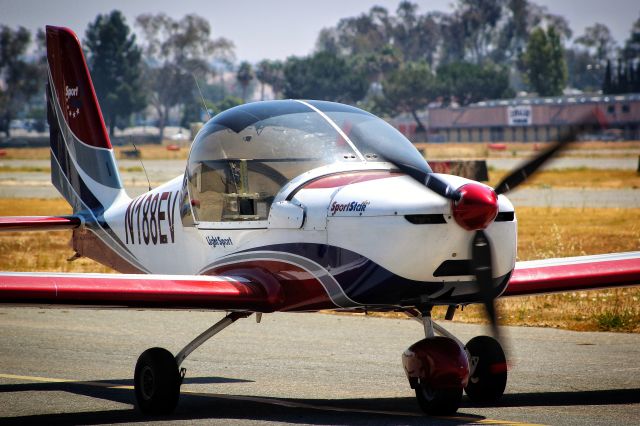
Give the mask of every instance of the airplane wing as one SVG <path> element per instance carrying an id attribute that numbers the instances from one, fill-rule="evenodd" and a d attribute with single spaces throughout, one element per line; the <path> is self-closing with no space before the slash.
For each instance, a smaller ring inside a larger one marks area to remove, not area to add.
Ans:
<path id="1" fill-rule="evenodd" d="M 283 297 L 280 284 L 270 273 L 256 269 L 241 271 L 243 276 L 211 276 L 140 274 L 34 273 L 12 272 L 0 272 L 0 303 L 27 305 L 66 305 L 189 309 L 194 308 L 220 310 L 236 310 L 262 312 L 272 312 L 282 305 Z M 74 229 L 82 226 L 83 219 L 78 215 L 68 216 L 40 216 L 0 217 L 0 231 L 44 231 Z"/>
<path id="2" fill-rule="evenodd" d="M 0 272 L 0 303 L 7 303 L 25 305 L 42 305 L 53 304 L 91 306 L 132 307 L 184 309 L 194 308 L 222 310 L 236 310 L 262 312 L 271 312 L 277 309 L 282 301 L 281 289 L 275 278 L 259 271 L 248 271 L 247 276 L 190 276 L 172 275 L 56 273 L 24 273 Z"/>
<path id="3" fill-rule="evenodd" d="M 547 293 L 572 291 L 640 285 L 640 252 L 627 252 L 589 256 L 585 256 L 517 262 L 508 286 L 501 297 L 531 295 Z"/>

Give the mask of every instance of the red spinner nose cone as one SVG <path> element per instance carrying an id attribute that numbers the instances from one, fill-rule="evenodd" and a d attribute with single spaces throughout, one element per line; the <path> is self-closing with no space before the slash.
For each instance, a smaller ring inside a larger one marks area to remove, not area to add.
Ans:
<path id="1" fill-rule="evenodd" d="M 477 230 L 486 228 L 495 218 L 498 212 L 498 199 L 496 193 L 490 188 L 483 185 L 471 183 L 463 186 L 457 190 L 462 194 L 461 200 L 452 202 L 452 207 L 453 217 L 460 226 L 468 230 Z"/>

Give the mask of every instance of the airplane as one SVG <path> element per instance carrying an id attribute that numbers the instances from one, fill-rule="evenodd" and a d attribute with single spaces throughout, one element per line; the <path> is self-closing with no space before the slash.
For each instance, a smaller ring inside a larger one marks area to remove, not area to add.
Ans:
<path id="1" fill-rule="evenodd" d="M 52 183 L 73 208 L 72 216 L 0 217 L 0 231 L 71 230 L 75 257 L 86 256 L 112 268 L 121 274 L 38 273 L 0 272 L 0 302 L 9 304 L 28 305 L 108 306 L 124 308 L 205 309 L 227 311 L 227 315 L 174 355 L 164 348 L 150 348 L 139 356 L 133 377 L 137 408 L 146 415 L 169 415 L 178 404 L 181 384 L 186 372 L 181 363 L 200 345 L 239 319 L 280 311 L 308 313 L 323 310 L 362 312 L 401 311 L 422 323 L 426 337 L 410 346 L 402 355 L 403 367 L 421 409 L 428 415 L 450 415 L 460 407 L 463 390 L 473 402 L 494 402 L 504 394 L 507 378 L 507 361 L 499 333 L 495 300 L 502 297 L 640 284 L 640 251 L 516 263 L 517 220 L 513 205 L 504 194 L 519 185 L 576 136 L 573 132 L 508 176 L 495 188 L 457 176 L 433 173 L 425 159 L 405 137 L 379 117 L 354 107 L 325 101 L 283 100 L 248 103 L 225 111 L 210 119 L 194 138 L 184 174 L 132 199 L 125 191 L 78 37 L 69 28 L 46 26 L 48 72 L 47 111 L 50 130 Z M 465 344 L 430 318 L 434 306 L 447 306 L 446 320 L 451 320 L 458 308 L 477 303 L 485 304 L 493 336 L 477 336 Z"/>

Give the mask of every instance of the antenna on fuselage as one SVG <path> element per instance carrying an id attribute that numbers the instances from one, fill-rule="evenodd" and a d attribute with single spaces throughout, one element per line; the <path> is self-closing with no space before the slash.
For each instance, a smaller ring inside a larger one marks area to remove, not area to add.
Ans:
<path id="1" fill-rule="evenodd" d="M 142 156 L 140 151 L 138 149 L 133 140 L 133 138 L 130 139 L 138 158 L 140 161 L 143 171 L 148 182 L 148 187 L 150 192 L 152 189 L 148 175 L 145 167 L 142 160 Z"/>
<path id="2" fill-rule="evenodd" d="M 194 80 L 198 90 L 203 106 L 204 109 L 207 114 L 209 119 L 213 118 L 209 112 L 209 109 L 207 108 L 205 100 L 202 92 L 196 77 L 192 72 L 192 76 Z"/>

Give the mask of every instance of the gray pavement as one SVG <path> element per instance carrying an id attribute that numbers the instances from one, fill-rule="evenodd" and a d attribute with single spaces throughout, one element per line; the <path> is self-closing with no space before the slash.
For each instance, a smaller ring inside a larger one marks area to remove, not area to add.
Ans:
<path id="1" fill-rule="evenodd" d="M 565 425 L 600 424 L 638 424 L 640 417 L 640 334 L 582 333 L 549 329 L 508 327 L 504 330 L 510 344 L 510 376 L 506 394 L 498 405 L 479 407 L 464 398 L 458 416 L 451 418 L 423 418 L 401 368 L 400 355 L 405 348 L 423 336 L 421 326 L 415 321 L 318 314 L 266 314 L 259 325 L 252 318 L 241 320 L 198 349 L 184 363 L 187 373 L 178 410 L 172 417 L 161 420 L 184 424 L 490 424 L 536 423 Z M 162 346 L 176 353 L 181 347 L 223 315 L 219 313 L 201 312 L 28 308 L 4 307 L 0 309 L 0 423 L 84 424 L 149 422 L 133 409 L 132 375 L 137 356 L 148 347 Z M 463 341 L 486 332 L 485 327 L 452 323 L 445 326 Z"/>

